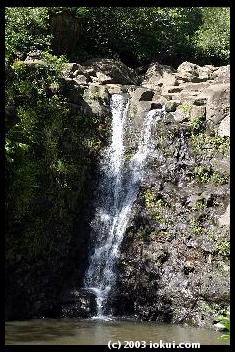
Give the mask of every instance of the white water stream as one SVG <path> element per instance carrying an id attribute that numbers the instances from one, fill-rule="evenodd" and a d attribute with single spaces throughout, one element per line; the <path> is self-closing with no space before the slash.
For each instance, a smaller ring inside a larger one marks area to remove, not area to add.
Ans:
<path id="1" fill-rule="evenodd" d="M 109 313 L 108 300 L 116 279 L 115 266 L 119 255 L 119 251 L 129 220 L 133 204 L 137 196 L 139 186 L 145 174 L 145 165 L 152 146 L 152 128 L 157 120 L 161 119 L 164 109 L 158 109 L 150 110 L 144 120 L 137 151 L 129 161 L 128 163 L 124 163 L 125 150 L 124 146 L 125 124 L 127 117 L 129 104 L 128 100 L 124 96 L 117 94 L 113 94 L 111 100 L 112 122 L 112 142 L 105 152 L 104 158 L 101 165 L 102 176 L 100 182 L 100 197 L 96 212 L 95 218 L 92 224 L 95 235 L 95 243 L 93 249 L 93 254 L 90 255 L 89 266 L 85 275 L 84 284 L 85 288 L 94 292 L 96 296 L 97 308 L 97 318 L 105 319 Z"/>

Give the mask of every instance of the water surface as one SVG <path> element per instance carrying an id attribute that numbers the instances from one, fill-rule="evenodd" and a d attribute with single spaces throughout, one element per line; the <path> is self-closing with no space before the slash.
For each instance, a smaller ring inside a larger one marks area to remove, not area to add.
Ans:
<path id="1" fill-rule="evenodd" d="M 185 327 L 177 325 L 165 324 L 160 324 L 153 322 L 145 322 L 126 320 L 113 320 L 109 321 L 95 320 L 59 319 L 44 319 L 40 320 L 20 321 L 6 322 L 6 345 L 107 345 L 109 340 L 119 340 L 122 342 L 126 340 L 154 342 L 159 342 L 161 340 L 165 342 L 174 342 L 177 344 L 181 342 L 198 342 L 204 345 L 216 345 L 229 344 L 218 339 L 222 333 L 200 328 Z"/>

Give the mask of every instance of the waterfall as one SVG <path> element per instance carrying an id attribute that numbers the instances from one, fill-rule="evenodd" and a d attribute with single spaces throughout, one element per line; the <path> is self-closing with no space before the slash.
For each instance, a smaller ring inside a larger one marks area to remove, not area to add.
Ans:
<path id="1" fill-rule="evenodd" d="M 105 152 L 103 160 L 101 164 L 100 195 L 98 201 L 95 218 L 92 224 L 95 244 L 93 250 L 95 251 L 90 255 L 89 266 L 85 275 L 84 284 L 85 288 L 94 292 L 96 296 L 97 308 L 97 318 L 105 318 L 106 313 L 109 313 L 108 300 L 111 290 L 115 283 L 115 265 L 118 258 L 120 246 L 131 214 L 132 206 L 137 196 L 138 189 L 145 173 L 145 165 L 152 146 L 151 140 L 152 132 L 152 128 L 155 122 L 161 118 L 164 109 L 157 109 L 151 110 L 145 117 L 137 151 L 129 161 L 125 163 L 125 153 L 124 142 L 125 123 L 127 118 L 129 103 L 126 97 L 119 94 L 113 94 L 111 100 L 112 124 L 112 142 L 109 148 Z"/>

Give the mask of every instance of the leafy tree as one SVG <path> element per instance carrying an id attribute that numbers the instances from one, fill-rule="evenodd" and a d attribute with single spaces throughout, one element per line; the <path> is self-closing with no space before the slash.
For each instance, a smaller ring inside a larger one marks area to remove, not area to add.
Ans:
<path id="1" fill-rule="evenodd" d="M 220 61 L 221 63 L 228 62 L 230 54 L 230 8 L 220 7 L 213 7 L 209 8 L 201 8 L 202 13 L 203 23 L 199 30 L 195 33 L 194 40 L 195 45 L 198 56 L 203 56 L 206 58 L 212 58 L 216 62 Z"/>
<path id="2" fill-rule="evenodd" d="M 199 8 L 166 8 L 154 7 L 150 8 L 142 7 L 137 8 L 133 7 L 97 7 L 95 8 L 87 8 L 83 17 L 83 33 L 78 50 L 85 50 L 91 57 L 96 55 L 120 57 L 122 59 L 129 55 L 131 59 L 135 58 L 138 64 L 150 61 L 156 59 L 161 60 L 161 56 L 165 58 L 173 54 L 182 54 L 191 50 L 190 38 L 199 27 L 201 19 L 201 14 Z"/>
<path id="3" fill-rule="evenodd" d="M 48 8 L 42 7 L 7 7 L 5 10 L 5 35 L 6 57 L 7 62 L 13 59 L 18 56 L 22 57 L 22 55 L 27 54 L 30 50 L 39 49 L 48 49 L 52 35 L 48 32 L 49 24 L 49 17 Z"/>

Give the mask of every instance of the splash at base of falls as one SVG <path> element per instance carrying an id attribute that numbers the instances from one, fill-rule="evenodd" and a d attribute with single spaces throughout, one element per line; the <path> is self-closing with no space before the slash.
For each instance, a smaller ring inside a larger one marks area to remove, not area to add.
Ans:
<path id="1" fill-rule="evenodd" d="M 150 111 L 145 117 L 137 151 L 128 163 L 124 163 L 124 131 L 128 110 L 129 102 L 124 96 L 117 94 L 113 94 L 111 100 L 112 122 L 112 142 L 110 146 L 106 151 L 101 166 L 100 191 L 95 218 L 92 224 L 95 241 L 95 246 L 90 257 L 88 270 L 85 275 L 84 288 L 95 293 L 96 297 L 97 311 L 97 315 L 94 319 L 111 319 L 108 300 L 115 283 L 116 278 L 115 267 L 118 259 L 120 246 L 128 224 L 131 214 L 132 206 L 136 199 L 139 186 L 144 177 L 145 173 L 146 160 L 151 151 L 152 143 L 152 129 L 157 120 L 161 119 L 164 109 L 155 109 Z"/>

